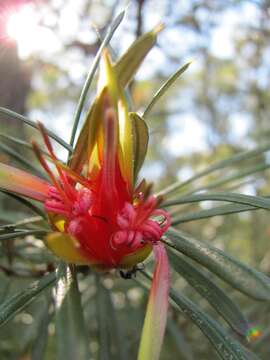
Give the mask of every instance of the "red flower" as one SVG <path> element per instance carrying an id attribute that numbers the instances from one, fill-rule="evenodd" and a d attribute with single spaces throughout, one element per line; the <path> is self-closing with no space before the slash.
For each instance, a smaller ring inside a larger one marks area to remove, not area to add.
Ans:
<path id="1" fill-rule="evenodd" d="M 30 196 L 43 202 L 53 228 L 56 232 L 50 234 L 47 238 L 48 247 L 58 256 L 67 262 L 90 264 L 102 268 L 131 267 L 145 259 L 151 251 L 153 245 L 157 244 L 163 234 L 170 225 L 170 216 L 163 210 L 157 209 L 160 200 L 150 194 L 149 187 L 143 181 L 140 186 L 134 187 L 133 150 L 133 139 L 132 128 L 127 109 L 125 98 L 106 52 L 102 59 L 98 96 L 92 111 L 92 116 L 89 120 L 93 133 L 89 134 L 89 138 L 86 161 L 76 167 L 63 165 L 57 159 L 44 127 L 40 124 L 40 129 L 50 157 L 57 170 L 57 176 L 53 173 L 35 142 L 33 146 L 41 164 L 51 179 L 51 184 L 45 184 L 42 199 L 33 192 Z M 29 189 L 18 189 L 20 180 L 16 179 L 13 190 L 29 197 Z M 30 175 L 20 174 L 29 178 L 29 186 L 33 188 L 33 183 L 38 184 L 38 180 L 32 181 Z M 10 175 L 17 170 L 6 168 Z M 2 187 L 8 188 L 2 181 Z"/>
<path id="2" fill-rule="evenodd" d="M 57 176 L 52 171 L 36 143 L 33 143 L 33 148 L 40 162 L 50 179 L 50 183 L 27 173 L 4 164 L 0 164 L 0 187 L 12 192 L 43 202 L 53 231 L 46 238 L 47 246 L 62 260 L 77 264 L 88 264 L 98 269 L 123 268 L 129 269 L 146 258 L 154 247 L 154 256 L 157 263 L 150 295 L 139 354 L 139 359 L 158 359 L 165 328 L 168 302 L 169 276 L 168 262 L 165 249 L 160 241 L 162 236 L 170 225 L 170 216 L 165 211 L 157 208 L 161 199 L 150 194 L 150 187 L 143 181 L 135 187 L 137 173 L 144 157 L 140 155 L 139 161 L 135 154 L 145 153 L 147 144 L 138 149 L 133 126 L 135 121 L 139 122 L 135 126 L 147 129 L 143 119 L 128 113 L 124 92 L 118 80 L 116 71 L 111 64 L 108 54 L 105 52 L 102 58 L 97 98 L 92 106 L 78 140 L 73 156 L 68 165 L 63 164 L 57 159 L 44 127 L 40 124 L 40 130 L 47 148 L 49 161 L 53 163 L 57 171 Z"/>

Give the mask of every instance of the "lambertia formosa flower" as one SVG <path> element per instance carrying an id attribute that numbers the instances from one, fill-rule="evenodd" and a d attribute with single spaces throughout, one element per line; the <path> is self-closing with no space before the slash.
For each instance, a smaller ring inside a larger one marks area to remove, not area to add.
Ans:
<path id="1" fill-rule="evenodd" d="M 98 270 L 121 269 L 130 269 L 147 258 L 153 250 L 156 266 L 148 304 L 139 353 L 139 359 L 158 359 L 160 351 L 166 323 L 168 302 L 169 276 L 168 262 L 165 249 L 160 240 L 170 225 L 170 215 L 159 207 L 160 199 L 151 194 L 151 188 L 144 180 L 137 182 L 138 171 L 142 164 L 148 143 L 141 144 L 139 137 L 142 132 L 147 132 L 147 128 L 142 118 L 134 113 L 129 113 L 123 87 L 107 50 L 102 54 L 99 76 L 97 96 L 87 116 L 86 122 L 79 136 L 75 150 L 68 163 L 64 164 L 57 159 L 45 129 L 40 123 L 39 126 L 48 154 L 44 155 L 37 144 L 33 142 L 33 148 L 49 180 L 47 181 L 5 164 L 0 164 L 0 188 L 42 202 L 52 229 L 51 233 L 46 236 L 46 244 L 55 255 L 67 262 L 77 264 L 86 264 Z M 57 172 L 52 170 L 52 164 Z M 136 156 L 139 152 L 141 157 Z"/>

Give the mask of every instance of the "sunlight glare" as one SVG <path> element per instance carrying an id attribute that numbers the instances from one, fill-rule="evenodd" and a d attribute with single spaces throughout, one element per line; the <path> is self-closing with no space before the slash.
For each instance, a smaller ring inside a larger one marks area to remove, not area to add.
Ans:
<path id="1" fill-rule="evenodd" d="M 51 30 L 42 26 L 38 25 L 38 18 L 37 14 L 31 6 L 23 6 L 19 11 L 11 13 L 7 22 L 7 33 L 9 37 L 16 41 L 18 48 L 19 56 L 25 58 L 38 51 L 42 51 L 43 50 L 51 52 L 56 51 L 58 46 L 56 38 Z"/>

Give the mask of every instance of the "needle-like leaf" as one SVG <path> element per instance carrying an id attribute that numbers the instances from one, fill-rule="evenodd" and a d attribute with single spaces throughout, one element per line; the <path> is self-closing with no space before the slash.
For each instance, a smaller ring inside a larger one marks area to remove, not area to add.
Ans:
<path id="1" fill-rule="evenodd" d="M 172 250 L 168 248 L 169 252 L 169 257 L 170 263 L 175 270 L 177 272 L 184 277 L 189 284 L 202 296 L 210 303 L 213 307 L 228 323 L 235 331 L 245 337 L 248 334 L 249 326 L 247 319 L 244 316 L 237 305 L 228 297 L 226 293 L 211 280 L 204 272 L 200 271 L 196 268 L 190 263 L 185 260 L 183 256 L 176 256 Z"/>
<path id="2" fill-rule="evenodd" d="M 58 273 L 55 297 L 56 307 L 56 320 L 57 354 L 57 359 L 73 360 L 75 359 L 86 360 L 90 360 L 89 343 L 89 337 L 86 333 L 81 303 L 81 299 L 76 278 L 75 269 L 62 263 Z"/>
<path id="3" fill-rule="evenodd" d="M 86 98 L 89 89 L 96 71 L 98 66 L 103 49 L 105 48 L 110 41 L 114 33 L 122 21 L 126 12 L 122 10 L 114 20 L 110 26 L 108 32 L 99 48 L 91 67 L 82 90 L 74 117 L 74 121 L 72 130 L 70 142 L 71 147 L 73 147 L 80 118 Z"/>
<path id="4" fill-rule="evenodd" d="M 204 201 L 219 201 L 232 202 L 237 204 L 248 205 L 259 208 L 270 210 L 270 199 L 265 197 L 233 193 L 225 192 L 218 193 L 210 193 L 198 194 L 186 196 L 181 196 L 173 200 L 170 200 L 163 203 L 163 207 L 167 207 L 171 206 L 184 204 L 197 202 Z"/>
<path id="5" fill-rule="evenodd" d="M 209 244 L 197 240 L 181 231 L 171 228 L 167 231 L 166 235 L 172 242 L 172 244 L 166 242 L 167 245 L 172 247 L 177 251 L 179 251 L 199 263 L 231 285 L 243 293 L 255 299 L 265 301 L 269 301 L 270 297 L 270 278 L 256 270 L 251 268 L 235 259 Z"/>
<path id="6" fill-rule="evenodd" d="M 242 152 L 238 153 L 237 154 L 218 162 L 213 164 L 201 171 L 192 176 L 182 183 L 178 181 L 164 189 L 160 191 L 157 195 L 168 196 L 176 191 L 178 191 L 197 180 L 213 172 L 227 167 L 235 164 L 241 161 L 248 160 L 261 154 L 269 150 L 270 148 L 270 142 L 268 142 L 263 145 L 259 146 L 255 149 Z"/>
<path id="7" fill-rule="evenodd" d="M 38 124 L 24 116 L 17 113 L 8 109 L 1 107 L 0 108 L 0 114 L 22 121 L 28 125 L 36 129 L 38 129 Z M 69 151 L 72 151 L 72 147 L 68 144 L 61 138 L 56 135 L 56 134 L 49 130 L 47 132 L 49 137 L 53 139 Z"/>
<path id="8" fill-rule="evenodd" d="M 0 306 L 0 326 L 1 326 L 14 317 L 17 313 L 21 311 L 34 300 L 46 289 L 50 286 L 54 284 L 56 280 L 56 273 L 50 273 L 42 278 L 42 279 L 33 283 L 28 287 L 24 290 L 5 300 Z"/>
<path id="9" fill-rule="evenodd" d="M 161 87 L 156 93 L 153 97 L 149 104 L 147 106 L 142 116 L 144 118 L 146 118 L 149 114 L 154 106 L 158 101 L 165 93 L 174 83 L 187 69 L 191 63 L 189 62 L 179 68 Z"/>

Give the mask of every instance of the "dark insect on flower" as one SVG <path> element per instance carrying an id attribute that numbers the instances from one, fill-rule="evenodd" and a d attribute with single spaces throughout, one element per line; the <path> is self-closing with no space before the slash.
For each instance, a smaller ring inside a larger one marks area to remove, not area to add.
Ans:
<path id="1" fill-rule="evenodd" d="M 137 271 L 145 269 L 144 268 L 144 264 L 142 263 L 137 265 L 136 265 L 132 267 L 132 269 L 125 271 L 121 270 L 119 271 L 120 275 L 123 279 L 131 279 L 136 276 Z"/>

